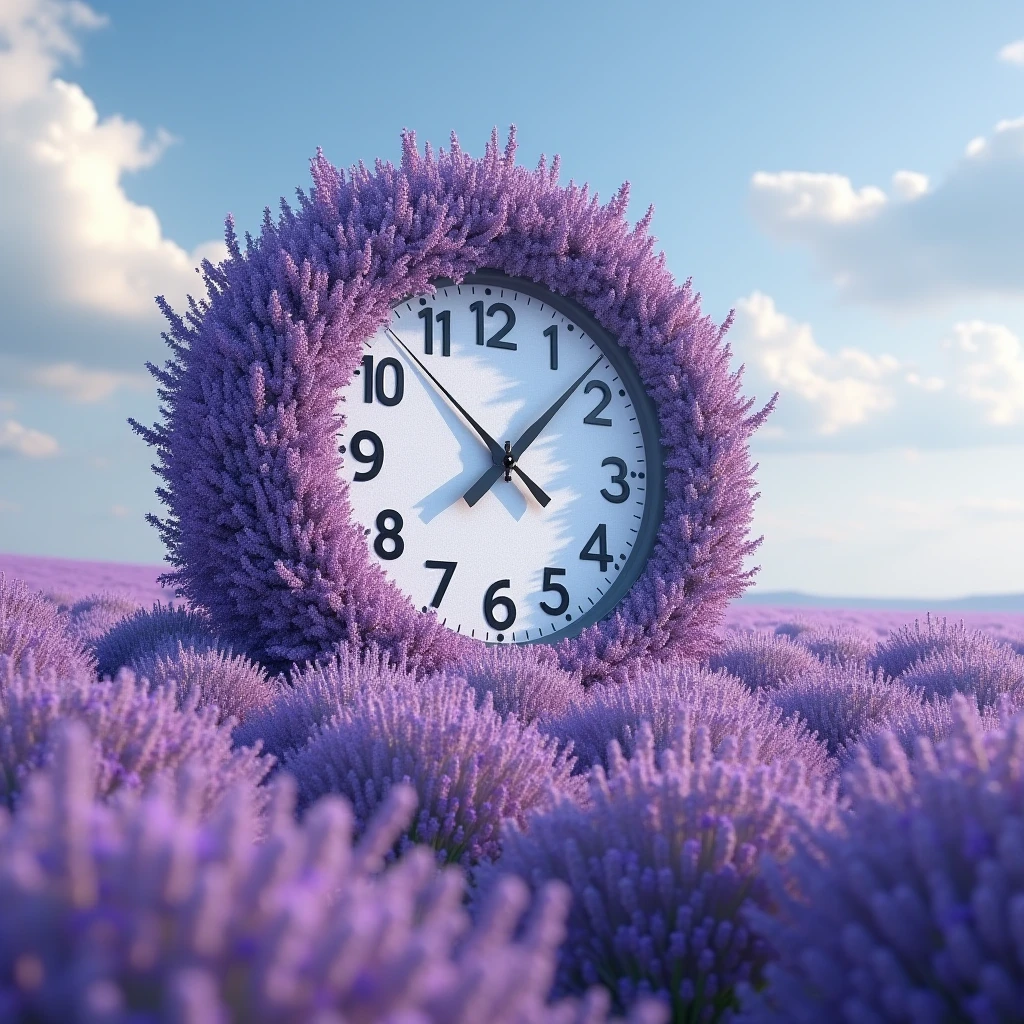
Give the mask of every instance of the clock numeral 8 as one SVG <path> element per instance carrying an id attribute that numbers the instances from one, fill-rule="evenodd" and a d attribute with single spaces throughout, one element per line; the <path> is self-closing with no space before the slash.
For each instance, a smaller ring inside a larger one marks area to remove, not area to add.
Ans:
<path id="1" fill-rule="evenodd" d="M 510 597 L 504 595 L 496 596 L 498 590 L 507 588 L 511 586 L 509 578 L 494 582 L 487 590 L 484 597 L 483 608 L 485 619 L 492 629 L 499 631 L 505 630 L 512 626 L 515 621 L 517 612 L 515 604 Z M 499 606 L 504 609 L 506 617 L 500 621 L 495 618 L 494 611 Z"/>
<path id="2" fill-rule="evenodd" d="M 379 532 L 373 543 L 373 548 L 379 558 L 386 560 L 393 560 L 398 558 L 403 554 L 405 545 L 400 533 L 404 525 L 403 517 L 397 511 L 390 509 L 385 509 L 379 513 L 375 520 L 375 524 Z M 385 546 L 384 541 L 391 541 L 393 546 L 389 550 Z M 392 523 L 391 527 L 386 525 L 389 519 Z"/>

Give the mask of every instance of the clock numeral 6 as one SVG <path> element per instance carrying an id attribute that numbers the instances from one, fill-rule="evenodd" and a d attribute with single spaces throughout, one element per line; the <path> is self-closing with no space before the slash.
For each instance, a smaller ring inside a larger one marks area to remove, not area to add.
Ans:
<path id="1" fill-rule="evenodd" d="M 375 395 L 378 403 L 389 407 L 397 405 L 401 402 L 404 395 L 404 367 L 397 359 L 390 357 L 380 360 L 374 374 L 374 360 L 372 355 L 366 354 L 361 361 L 364 377 L 364 403 L 372 403 Z M 385 388 L 385 375 L 388 370 L 393 371 L 394 389 L 392 394 L 388 395 Z"/>
<path id="2" fill-rule="evenodd" d="M 375 432 L 368 430 L 360 430 L 353 435 L 350 444 L 350 453 L 354 460 L 365 465 L 370 465 L 370 469 L 356 472 L 353 478 L 354 482 L 363 482 L 374 479 L 381 471 L 384 460 L 384 448 L 382 440 Z M 369 441 L 371 448 L 369 454 L 363 452 L 362 445 L 364 441 Z"/>
<path id="3" fill-rule="evenodd" d="M 615 466 L 618 472 L 612 476 L 611 483 L 619 485 L 619 494 L 612 494 L 606 488 L 600 491 L 603 498 L 611 503 L 621 503 L 627 500 L 630 494 L 630 487 L 626 479 L 627 466 L 624 460 L 616 457 L 609 457 L 602 460 L 601 467 Z"/>
<path id="4" fill-rule="evenodd" d="M 567 611 L 570 601 L 567 589 L 562 584 L 551 581 L 553 576 L 563 576 L 567 573 L 564 568 L 545 567 L 544 570 L 542 591 L 546 593 L 557 593 L 559 597 L 558 607 L 552 607 L 545 602 L 540 602 L 539 608 L 547 614 L 551 616 L 561 615 Z"/>
<path id="5" fill-rule="evenodd" d="M 380 512 L 376 518 L 375 524 L 379 532 L 373 543 L 373 548 L 379 558 L 386 560 L 393 560 L 398 558 L 403 554 L 405 546 L 404 541 L 400 534 L 404 524 L 403 518 L 396 510 L 386 509 Z M 385 547 L 385 541 L 391 541 L 393 546 L 389 549 Z M 388 519 L 393 525 L 388 526 Z"/>
<path id="6" fill-rule="evenodd" d="M 456 562 L 428 560 L 424 563 L 426 569 L 439 569 L 443 570 L 443 576 L 431 601 L 430 605 L 435 608 L 439 607 L 447 590 L 458 563 Z"/>
<path id="7" fill-rule="evenodd" d="M 495 302 L 487 310 L 487 316 L 492 317 L 498 312 L 505 313 L 506 323 L 496 333 L 486 340 L 486 347 L 513 350 L 517 350 L 517 344 L 513 342 L 506 342 L 502 340 L 515 327 L 516 319 L 514 309 L 502 302 Z M 470 310 L 476 314 L 476 345 L 485 345 L 484 336 L 484 303 L 479 300 L 471 304 Z"/>
<path id="8" fill-rule="evenodd" d="M 600 523 L 597 527 L 580 553 L 579 559 L 599 562 L 601 573 L 607 572 L 607 567 L 614 559 L 607 552 L 606 524 Z M 597 551 L 592 551 L 596 543 Z"/>
<path id="9" fill-rule="evenodd" d="M 483 602 L 484 617 L 492 629 L 502 631 L 511 627 L 515 621 L 517 612 L 515 604 L 510 597 L 503 595 L 497 597 L 496 592 L 501 589 L 510 588 L 510 579 L 504 579 L 495 582 L 487 589 Z M 504 608 L 505 618 L 501 620 L 496 618 L 494 612 L 497 607 Z"/>

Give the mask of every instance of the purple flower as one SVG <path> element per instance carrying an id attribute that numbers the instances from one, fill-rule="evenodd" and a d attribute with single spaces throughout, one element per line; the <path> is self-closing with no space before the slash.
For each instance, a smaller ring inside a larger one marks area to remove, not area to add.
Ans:
<path id="1" fill-rule="evenodd" d="M 921 738 L 919 755 L 911 759 L 895 740 L 887 746 L 882 766 L 861 755 L 845 778 L 855 809 L 840 833 L 813 835 L 800 842 L 784 878 L 769 869 L 764 873 L 778 907 L 773 914 L 752 911 L 749 918 L 757 934 L 774 949 L 776 959 L 766 970 L 767 986 L 760 992 L 744 991 L 747 1024 L 816 1024 L 823 1021 L 989 1022 L 1018 1020 L 1024 1003 L 1024 830 L 1020 813 L 1024 803 L 1024 716 L 985 734 L 970 701 L 958 694 L 952 701 L 954 724 L 946 740 L 934 745 Z"/>
<path id="2" fill-rule="evenodd" d="M 564 881 L 574 893 L 566 941 L 561 950 L 555 991 L 576 993 L 598 982 L 608 985 L 617 1005 L 628 1007 L 642 994 L 652 994 L 672 1006 L 673 1021 L 724 1020 L 738 982 L 758 978 L 766 955 L 764 944 L 753 939 L 743 920 L 744 907 L 772 904 L 759 878 L 759 861 L 770 852 L 785 861 L 799 827 L 833 825 L 837 814 L 834 787 L 809 778 L 800 762 L 764 766 L 757 762 L 757 736 L 733 737 L 714 753 L 709 730 L 684 718 L 672 744 L 657 759 L 650 725 L 642 725 L 633 757 L 627 762 L 615 743 L 610 772 L 593 769 L 589 805 L 561 802 L 551 811 L 530 816 L 526 833 L 507 827 L 501 860 L 480 870 L 480 888 L 485 892 L 499 875 L 513 873 L 538 887 L 551 878 Z"/>
<path id="3" fill-rule="evenodd" d="M 800 758 L 809 772 L 825 775 L 832 773 L 832 765 L 823 744 L 811 736 L 806 726 L 795 720 L 783 720 L 783 713 L 767 701 L 760 699 L 736 678 L 723 672 L 714 673 L 692 662 L 664 665 L 636 673 L 624 683 L 593 686 L 562 715 L 540 725 L 543 730 L 571 742 L 580 769 L 600 763 L 607 769 L 608 744 L 615 739 L 626 757 L 632 756 L 642 721 L 650 725 L 656 752 L 668 745 L 684 715 L 689 715 L 694 725 L 707 727 L 713 750 L 718 748 L 729 736 L 749 735 L 757 742 L 755 758 L 762 763 Z"/>
<path id="4" fill-rule="evenodd" d="M 800 643 L 818 659 L 827 664 L 836 664 L 842 666 L 851 666 L 861 662 L 869 662 L 874 655 L 878 645 L 873 638 L 857 630 L 841 626 L 806 633 L 800 636 Z"/>
<path id="5" fill-rule="evenodd" d="M 792 621 L 781 623 L 775 627 L 774 632 L 776 635 L 789 637 L 791 639 L 797 639 L 808 633 L 814 632 L 817 628 L 813 623 L 801 619 L 797 619 Z"/>
<path id="6" fill-rule="evenodd" d="M 532 279 L 583 305 L 627 350 L 658 409 L 666 467 L 664 512 L 657 540 L 643 573 L 612 615 L 556 646 L 561 665 L 589 684 L 633 660 L 705 656 L 716 647 L 716 628 L 729 602 L 743 592 L 756 570 L 743 567 L 760 542 L 748 540 L 754 485 L 747 441 L 769 414 L 774 401 L 757 413 L 740 392 L 740 373 L 730 371 L 726 329 L 702 314 L 689 282 L 677 285 L 649 233 L 651 211 L 634 227 L 627 222 L 628 186 L 602 207 L 586 186 L 558 185 L 558 163 L 531 171 L 516 165 L 514 131 L 502 153 L 495 131 L 481 159 L 469 157 L 452 136 L 451 149 L 419 153 L 413 133 L 403 135 L 401 164 L 358 165 L 347 175 L 318 154 L 312 162 L 313 188 L 274 222 L 267 209 L 259 238 L 246 237 L 244 253 L 230 217 L 226 225 L 227 261 L 202 265 L 207 294 L 183 317 L 157 299 L 169 323 L 170 362 L 152 370 L 160 385 L 166 421 L 152 428 L 131 424 L 157 451 L 166 516 L 154 520 L 175 570 L 161 578 L 207 610 L 224 641 L 274 669 L 320 657 L 342 643 L 357 653 L 371 641 L 420 673 L 446 669 L 474 644 L 413 607 L 370 558 L 360 528 L 351 522 L 346 483 L 339 476 L 336 399 L 361 358 L 363 343 L 389 316 L 391 304 L 442 276 L 458 280 L 483 266 Z"/>
<path id="7" fill-rule="evenodd" d="M 957 644 L 936 650 L 913 664 L 900 678 L 909 685 L 921 688 L 929 698 L 951 696 L 957 692 L 973 696 L 980 708 L 994 705 L 1002 694 L 1019 695 L 1016 699 L 1024 698 L 1024 657 L 985 633 L 971 631 Z"/>
<path id="8" fill-rule="evenodd" d="M 581 700 L 585 692 L 578 677 L 560 669 L 556 652 L 543 644 L 514 647 L 480 647 L 470 652 L 452 668 L 452 673 L 466 680 L 481 700 L 486 692 L 491 694 L 495 710 L 503 717 L 514 715 L 526 724 L 562 714 L 572 700 Z"/>
<path id="9" fill-rule="evenodd" d="M 67 611 L 69 632 L 85 644 L 92 645 L 111 630 L 113 626 L 130 614 L 141 609 L 138 602 L 118 594 L 104 592 L 95 594 L 71 603 Z"/>
<path id="10" fill-rule="evenodd" d="M 488 694 L 479 708 L 475 692 L 461 680 L 435 676 L 418 681 L 411 677 L 355 694 L 350 704 L 283 765 L 298 778 L 300 805 L 307 806 L 324 793 L 338 793 L 351 800 L 360 830 L 391 788 L 402 781 L 412 782 L 420 799 L 419 811 L 398 849 L 420 842 L 436 849 L 439 861 L 469 865 L 500 853 L 499 829 L 505 819 L 523 823 L 528 811 L 548 805 L 556 793 L 580 794 L 583 780 L 570 774 L 574 763 L 569 751 L 558 752 L 558 742 L 511 717 L 504 720 L 495 712 Z"/>
<path id="11" fill-rule="evenodd" d="M 92 663 L 81 642 L 67 630 L 67 619 L 60 614 L 56 606 L 38 593 L 29 590 L 23 582 L 18 580 L 8 581 L 4 573 L 0 571 L 0 686 L 6 673 L 19 673 L 28 655 L 37 669 L 42 670 L 51 668 L 58 673 L 70 673 L 91 670 Z"/>
<path id="12" fill-rule="evenodd" d="M 141 609 L 123 618 L 95 643 L 99 676 L 113 676 L 120 669 L 143 659 L 176 653 L 179 646 L 201 650 L 213 650 L 219 646 L 208 616 L 202 611 L 155 603 L 151 610 Z"/>
<path id="13" fill-rule="evenodd" d="M 0 825 L 0 1017 L 12 1021 L 223 1022 L 282 1024 L 335 1021 L 443 1024 L 604 1024 L 599 992 L 581 1003 L 546 1004 L 561 936 L 568 894 L 557 884 L 546 887 L 530 909 L 526 886 L 511 879 L 496 891 L 487 911 L 472 928 L 462 904 L 464 883 L 456 868 L 439 872 L 427 850 L 416 849 L 382 873 L 380 859 L 414 811 L 412 788 L 398 784 L 354 847 L 352 813 L 340 799 L 324 799 L 296 825 L 292 783 L 284 776 L 274 786 L 268 839 L 257 843 L 261 817 L 244 785 L 206 822 L 198 815 L 196 800 L 158 788 L 143 798 L 101 804 L 94 801 L 92 744 L 84 727 L 70 724 L 61 731 L 51 770 L 30 780 L 19 811 Z M 634 1024 L 661 1024 L 664 1018 L 650 1011 L 633 1017 Z"/>
<path id="14" fill-rule="evenodd" d="M 725 637 L 721 649 L 710 657 L 709 666 L 714 671 L 722 669 L 739 678 L 753 691 L 775 688 L 792 679 L 817 667 L 817 659 L 809 651 L 786 636 L 751 631 L 731 634 Z"/>
<path id="15" fill-rule="evenodd" d="M 915 663 L 938 651 L 952 649 L 959 649 L 970 643 L 973 637 L 962 621 L 949 627 L 946 619 L 933 620 L 930 613 L 926 617 L 926 624 L 923 631 L 919 619 L 914 620 L 913 629 L 908 624 L 890 632 L 888 639 L 880 643 L 872 661 L 873 667 L 881 668 L 887 676 L 895 678 L 901 676 Z"/>
<path id="16" fill-rule="evenodd" d="M 15 803 L 26 776 L 51 760 L 55 733 L 64 721 L 81 721 L 94 737 L 95 789 L 101 797 L 147 785 L 159 776 L 171 776 L 193 759 L 198 759 L 201 775 L 195 794 L 203 813 L 208 813 L 236 784 L 243 783 L 255 790 L 272 767 L 273 759 L 259 755 L 259 748 L 232 749 L 230 727 L 218 728 L 216 707 L 197 710 L 193 702 L 178 710 L 173 689 L 150 692 L 144 682 L 125 669 L 113 680 L 96 681 L 91 672 L 62 677 L 50 670 L 40 673 L 30 665 L 7 679 L 0 707 L 0 802 Z"/>

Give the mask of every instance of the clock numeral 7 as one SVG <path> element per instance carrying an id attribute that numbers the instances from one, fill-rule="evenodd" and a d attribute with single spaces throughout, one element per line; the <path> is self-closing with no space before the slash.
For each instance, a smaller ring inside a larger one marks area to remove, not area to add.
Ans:
<path id="1" fill-rule="evenodd" d="M 614 559 L 607 552 L 606 524 L 600 523 L 597 527 L 578 556 L 582 560 L 595 561 L 599 563 L 601 572 L 606 572 L 608 566 Z M 592 551 L 596 543 L 597 551 Z"/>
<path id="2" fill-rule="evenodd" d="M 361 360 L 364 377 L 364 403 L 372 403 L 375 395 L 378 403 L 389 407 L 397 405 L 401 402 L 404 395 L 404 367 L 396 358 L 388 357 L 380 360 L 374 374 L 374 360 L 372 355 L 366 354 Z M 388 370 L 392 370 L 394 377 L 394 392 L 388 396 L 385 387 L 385 375 Z"/>
<path id="3" fill-rule="evenodd" d="M 442 601 L 451 581 L 458 563 L 445 561 L 427 560 L 424 564 L 426 569 L 439 569 L 443 570 L 443 575 L 435 593 L 430 603 L 431 607 L 438 608 Z"/>
<path id="4" fill-rule="evenodd" d="M 542 591 L 546 593 L 557 593 L 559 597 L 558 607 L 552 607 L 545 602 L 540 602 L 539 608 L 547 614 L 553 616 L 564 614 L 568 609 L 570 601 L 568 591 L 562 584 L 553 582 L 552 577 L 566 575 L 566 570 L 562 568 L 545 567 L 544 570 Z"/>
<path id="5" fill-rule="evenodd" d="M 445 357 L 450 356 L 451 336 L 451 310 L 444 310 L 438 313 L 436 319 L 442 326 L 441 354 Z M 419 311 L 418 317 L 424 320 L 425 337 L 424 342 L 424 351 L 426 355 L 433 355 L 433 308 L 428 306 Z"/>

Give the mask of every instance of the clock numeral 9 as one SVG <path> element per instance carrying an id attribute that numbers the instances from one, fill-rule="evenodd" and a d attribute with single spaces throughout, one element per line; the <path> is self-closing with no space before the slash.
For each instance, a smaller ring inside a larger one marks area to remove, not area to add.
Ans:
<path id="1" fill-rule="evenodd" d="M 515 621 L 517 612 L 515 604 L 510 597 L 503 595 L 497 596 L 496 592 L 501 589 L 510 588 L 510 579 L 504 579 L 495 582 L 486 591 L 483 602 L 484 617 L 492 629 L 502 631 L 511 627 Z M 495 609 L 500 607 L 504 609 L 505 619 L 499 620 L 494 616 Z"/>
<path id="2" fill-rule="evenodd" d="M 424 342 L 424 351 L 426 355 L 433 355 L 433 308 L 428 306 L 419 311 L 418 317 L 424 320 L 425 337 Z M 437 315 L 436 319 L 442 326 L 441 354 L 445 357 L 450 356 L 451 335 L 450 310 L 444 310 Z"/>
<path id="3" fill-rule="evenodd" d="M 614 559 L 607 552 L 606 524 L 600 523 L 597 527 L 578 556 L 582 560 L 595 561 L 599 563 L 601 572 L 606 572 L 608 566 Z M 596 543 L 597 551 L 592 551 Z"/>
<path id="4" fill-rule="evenodd" d="M 551 607 L 545 602 L 540 602 L 539 608 L 547 614 L 553 616 L 564 614 L 568 609 L 570 600 L 567 589 L 561 584 L 552 581 L 552 576 L 565 576 L 566 570 L 562 568 L 545 567 L 544 570 L 542 591 L 546 593 L 559 593 L 559 602 L 557 607 Z"/>
<path id="5" fill-rule="evenodd" d="M 513 342 L 506 342 L 502 340 L 515 327 L 516 319 L 514 310 L 506 304 L 501 302 L 495 302 L 487 310 L 487 316 L 492 317 L 498 312 L 504 313 L 507 322 L 490 338 L 486 340 L 486 347 L 497 348 L 511 350 L 517 350 L 517 344 Z M 470 310 L 476 314 L 476 345 L 485 345 L 484 336 L 484 303 L 479 300 L 471 304 Z"/>
<path id="6" fill-rule="evenodd" d="M 384 560 L 393 560 L 398 558 L 403 554 L 405 546 L 404 541 L 400 534 L 404 524 L 403 518 L 396 510 L 386 509 L 379 513 L 375 520 L 375 524 L 379 532 L 373 543 L 373 547 L 378 557 Z M 393 544 L 390 549 L 385 547 L 385 541 L 389 541 Z M 392 526 L 385 525 L 391 519 Z"/>
<path id="7" fill-rule="evenodd" d="M 604 426 L 612 426 L 612 419 L 598 415 L 609 405 L 612 397 L 610 387 L 602 380 L 590 380 L 584 388 L 584 395 L 597 388 L 602 393 L 602 397 L 598 404 L 583 420 L 584 424 Z"/>
<path id="8" fill-rule="evenodd" d="M 382 440 L 375 432 L 368 430 L 360 430 L 353 435 L 349 448 L 352 458 L 359 463 L 370 465 L 370 469 L 356 472 L 353 478 L 354 482 L 362 482 L 374 479 L 381 471 L 384 460 L 384 448 Z M 364 441 L 370 441 L 371 450 L 369 454 L 365 453 L 361 448 Z"/>
<path id="9" fill-rule="evenodd" d="M 605 500 L 616 504 L 626 501 L 630 494 L 630 487 L 626 479 L 627 466 L 624 460 L 616 457 L 609 457 L 602 460 L 601 467 L 615 466 L 618 472 L 612 476 L 611 483 L 619 485 L 619 494 L 612 494 L 606 489 L 602 489 L 600 493 Z"/>
<path id="10" fill-rule="evenodd" d="M 362 360 L 364 379 L 364 403 L 372 403 L 375 395 L 378 403 L 389 407 L 397 405 L 401 402 L 404 395 L 404 368 L 401 362 L 391 357 L 380 360 L 374 374 L 374 360 L 372 355 L 366 354 Z M 394 389 L 392 394 L 388 395 L 385 388 L 385 374 L 389 369 L 393 371 L 394 379 Z"/>

